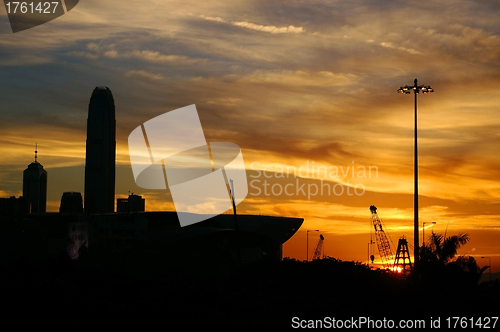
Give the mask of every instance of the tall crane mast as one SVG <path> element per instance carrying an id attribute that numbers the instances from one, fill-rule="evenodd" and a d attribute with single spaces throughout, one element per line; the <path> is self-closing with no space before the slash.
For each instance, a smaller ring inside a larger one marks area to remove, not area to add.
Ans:
<path id="1" fill-rule="evenodd" d="M 323 235 L 320 235 L 320 238 L 317 245 L 313 255 L 313 260 L 318 259 L 320 259 L 322 255 L 323 243 L 324 239 Z"/>
<path id="2" fill-rule="evenodd" d="M 371 216 L 371 220 L 374 227 L 377 245 L 378 249 L 381 259 L 384 268 L 392 269 L 394 260 L 391 248 L 390 243 L 383 229 L 382 222 L 377 213 L 377 208 L 373 205 L 370 206 Z"/>
<path id="3" fill-rule="evenodd" d="M 405 276 L 412 271 L 412 265 L 407 241 L 404 236 L 398 240 L 398 246 L 394 263 L 394 271 L 400 273 L 401 273 Z"/>

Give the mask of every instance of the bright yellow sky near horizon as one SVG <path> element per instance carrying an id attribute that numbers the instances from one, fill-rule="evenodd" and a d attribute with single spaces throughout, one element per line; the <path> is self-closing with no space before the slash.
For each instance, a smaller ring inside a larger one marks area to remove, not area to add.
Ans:
<path id="1" fill-rule="evenodd" d="M 319 229 L 325 237 L 325 254 L 345 260 L 366 260 L 371 227 L 369 205 L 376 205 L 394 244 L 403 235 L 413 242 L 413 95 L 397 94 L 398 87 L 418 83 L 431 86 L 436 92 L 418 97 L 420 222 L 437 222 L 425 230 L 450 234 L 469 233 L 472 239 L 459 253 L 491 257 L 495 273 L 500 269 L 500 191 L 499 180 L 500 108 L 500 42 L 499 1 L 448 0 L 437 3 L 382 3 L 375 1 L 235 1 L 231 2 L 159 1 L 90 1 L 80 2 L 71 12 L 49 23 L 13 35 L 4 7 L 0 6 L 0 196 L 22 195 L 22 172 L 33 159 L 34 144 L 38 144 L 39 160 L 48 172 L 48 210 L 57 211 L 63 191 L 83 191 L 86 125 L 89 98 L 95 86 L 108 85 L 115 99 L 117 128 L 117 197 L 126 197 L 129 191 L 145 196 L 147 210 L 165 210 L 174 208 L 166 192 L 141 189 L 135 185 L 128 156 L 127 137 L 133 129 L 154 116 L 195 103 L 208 142 L 234 142 L 241 147 L 249 181 L 249 195 L 238 207 L 238 213 L 276 215 L 305 218 L 302 228 L 284 245 L 284 255 L 305 260 L 307 230 Z M 309 232 L 309 254 L 313 251 L 319 235 Z M 338 191 L 326 193 L 327 185 Z"/>

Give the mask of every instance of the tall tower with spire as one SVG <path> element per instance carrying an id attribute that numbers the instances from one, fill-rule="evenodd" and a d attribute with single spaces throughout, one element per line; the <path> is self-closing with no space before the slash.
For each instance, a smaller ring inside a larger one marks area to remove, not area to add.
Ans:
<path id="1" fill-rule="evenodd" d="M 112 93 L 108 87 L 96 87 L 93 92 L 89 104 L 87 126 L 86 154 L 85 171 L 84 198 L 84 209 L 85 213 L 105 213 L 114 212 L 115 180 L 116 133 L 115 107 Z"/>
<path id="2" fill-rule="evenodd" d="M 38 162 L 37 157 L 37 145 L 36 143 L 35 152 L 35 157 L 34 162 L 28 165 L 27 169 L 24 170 L 23 175 L 23 196 L 29 200 L 30 204 L 30 209 L 31 213 L 46 213 L 47 185 L 47 171 L 44 170 L 42 165 Z"/>

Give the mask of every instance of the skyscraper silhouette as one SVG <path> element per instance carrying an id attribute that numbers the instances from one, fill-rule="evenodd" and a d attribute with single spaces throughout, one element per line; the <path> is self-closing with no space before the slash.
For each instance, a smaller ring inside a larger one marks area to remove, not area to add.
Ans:
<path id="1" fill-rule="evenodd" d="M 47 172 L 43 168 L 43 167 L 37 160 L 37 148 L 35 148 L 35 158 L 34 162 L 29 165 L 23 172 L 23 196 L 29 200 L 31 206 L 30 209 L 31 213 L 46 213 L 47 181 Z"/>
<path id="2" fill-rule="evenodd" d="M 115 109 L 113 95 L 108 87 L 96 87 L 92 94 L 89 105 L 87 128 L 86 154 L 84 196 L 84 209 L 85 213 L 101 213 L 114 212 L 115 181 L 116 131 Z"/>

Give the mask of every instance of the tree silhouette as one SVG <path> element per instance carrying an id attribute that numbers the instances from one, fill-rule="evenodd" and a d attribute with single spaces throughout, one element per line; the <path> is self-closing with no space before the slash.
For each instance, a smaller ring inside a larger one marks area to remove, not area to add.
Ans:
<path id="1" fill-rule="evenodd" d="M 455 261 L 449 264 L 451 269 L 456 269 L 459 271 L 466 272 L 468 278 L 470 282 L 476 284 L 479 280 L 484 271 L 490 267 L 488 266 L 484 266 L 480 268 L 476 261 L 474 257 L 470 256 L 459 256 Z"/>
<path id="2" fill-rule="evenodd" d="M 450 236 L 445 238 L 443 235 L 432 232 L 429 245 L 423 245 L 420 250 L 420 259 L 424 262 L 434 265 L 444 266 L 450 262 L 454 258 L 457 253 L 457 251 L 461 246 L 466 244 L 470 239 L 467 233 L 461 233 L 458 235 Z"/>
<path id="3" fill-rule="evenodd" d="M 442 282 L 448 285 L 455 284 L 463 284 L 476 285 L 483 272 L 488 268 L 487 266 L 480 268 L 474 258 L 470 256 L 456 256 L 459 248 L 469 242 L 470 239 L 467 233 L 461 233 L 457 235 L 447 237 L 433 232 L 429 239 L 429 243 L 422 246 L 419 252 L 421 262 L 418 273 L 421 278 L 426 278 L 430 282 L 437 283 Z"/>

